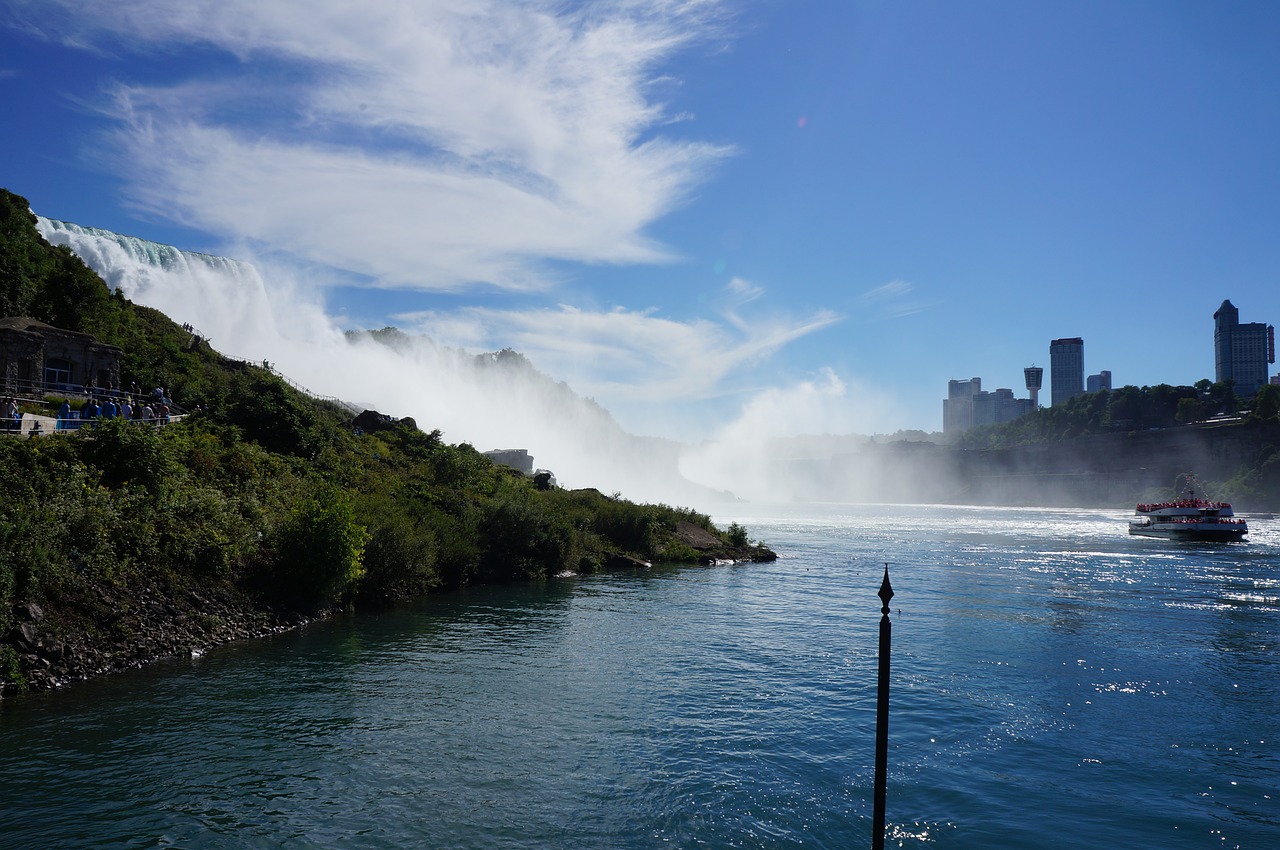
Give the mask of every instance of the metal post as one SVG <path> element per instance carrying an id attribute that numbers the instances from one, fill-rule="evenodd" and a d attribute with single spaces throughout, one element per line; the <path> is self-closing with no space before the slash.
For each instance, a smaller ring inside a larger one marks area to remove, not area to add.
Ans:
<path id="1" fill-rule="evenodd" d="M 887 754 L 891 628 L 889 603 L 894 594 L 890 582 L 886 562 L 883 581 L 878 593 L 882 603 L 879 631 L 879 672 L 877 696 L 876 740 L 873 813 L 873 850 L 883 850 L 885 841 L 886 814 Z"/>

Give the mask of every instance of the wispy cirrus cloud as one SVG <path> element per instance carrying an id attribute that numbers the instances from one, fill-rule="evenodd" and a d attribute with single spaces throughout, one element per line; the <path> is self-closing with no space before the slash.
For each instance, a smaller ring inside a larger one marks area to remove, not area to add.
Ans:
<path id="1" fill-rule="evenodd" d="M 366 276 L 375 285 L 452 291 L 477 283 L 517 290 L 541 287 L 548 261 L 620 263 L 663 261 L 669 252 L 644 234 L 644 228 L 676 205 L 731 149 L 662 132 L 671 119 L 657 98 L 659 63 L 716 29 L 717 3 L 642 0 L 574 9 L 552 2 L 455 2 L 204 0 L 175 4 L 151 0 L 42 2 L 42 25 L 50 36 L 105 51 L 196 56 L 179 78 L 162 85 L 121 81 L 103 110 L 119 121 L 112 139 L 129 175 L 131 198 L 149 212 Z"/>
<path id="2" fill-rule="evenodd" d="M 912 283 L 898 279 L 878 286 L 864 292 L 857 297 L 858 304 L 873 317 L 881 319 L 901 318 L 925 311 L 934 305 L 918 296 Z"/>
<path id="3" fill-rule="evenodd" d="M 677 321 L 657 316 L 657 311 L 621 309 L 593 312 L 562 304 L 557 307 L 525 311 L 467 308 L 447 314 L 423 313 L 398 318 L 444 344 L 467 348 L 493 348 L 508 344 L 530 357 L 541 368 L 566 380 L 584 394 L 625 402 L 668 402 L 702 398 L 724 392 L 727 377 L 755 365 L 797 339 L 833 324 L 840 318 L 827 310 L 800 317 L 771 316 L 746 319 L 734 313 L 723 321 L 704 319 Z M 739 287 L 732 283 L 725 289 L 732 293 Z"/>

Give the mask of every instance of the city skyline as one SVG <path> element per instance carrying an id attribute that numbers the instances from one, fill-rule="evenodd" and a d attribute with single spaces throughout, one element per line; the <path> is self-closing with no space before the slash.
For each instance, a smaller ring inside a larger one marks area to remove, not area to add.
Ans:
<path id="1" fill-rule="evenodd" d="M 464 13 L 445 3 L 370 2 L 356 15 L 342 2 L 195 1 L 179 16 L 157 0 L 96 4 L 83 0 L 0 0 L 0 103 L 15 130 L 0 137 L 0 185 L 29 198 L 36 214 L 253 263 L 261 270 L 280 333 L 293 332 L 293 317 L 319 315 L 337 330 L 395 326 L 471 352 L 518 349 L 541 371 L 603 405 L 628 431 L 689 441 L 942 428 L 936 389 L 962 374 L 1020 389 L 1027 363 L 1044 364 L 1044 340 L 1074 335 L 1089 341 L 1089 358 L 1125 384 L 1193 383 L 1216 374 L 1205 318 L 1226 298 L 1268 325 L 1280 318 L 1280 176 L 1273 150 L 1280 114 L 1270 83 L 1280 75 L 1280 8 L 1256 2 L 1221 8 L 1139 1 L 1119 7 L 1054 7 L 1001 0 L 985 5 L 808 3 L 483 3 Z M 290 360 L 268 337 L 221 337 L 219 345 L 271 360 L 308 384 L 324 379 L 320 363 Z"/>
<path id="2" fill-rule="evenodd" d="M 1215 383 L 1231 381 L 1239 395 L 1251 395 L 1267 383 L 1280 385 L 1280 374 L 1270 375 L 1270 366 L 1275 363 L 1274 326 L 1264 322 L 1240 323 L 1238 309 L 1226 298 L 1212 316 L 1214 325 L 1212 343 L 1215 359 Z M 1025 387 L 1030 397 L 1023 399 L 1015 398 L 1011 387 L 983 391 L 981 376 L 949 380 L 947 397 L 943 401 L 943 433 L 960 433 L 978 425 L 1000 424 L 1036 409 L 1044 369 L 1033 365 L 1023 369 Z M 1077 396 L 1115 389 L 1111 370 L 1103 370 L 1085 377 L 1084 340 L 1078 337 L 1052 339 L 1049 344 L 1051 387 L 1051 406 L 1063 404 Z M 1204 378 L 1169 385 L 1174 386 L 1193 386 Z M 1150 386 L 1121 382 L 1120 386 Z"/>

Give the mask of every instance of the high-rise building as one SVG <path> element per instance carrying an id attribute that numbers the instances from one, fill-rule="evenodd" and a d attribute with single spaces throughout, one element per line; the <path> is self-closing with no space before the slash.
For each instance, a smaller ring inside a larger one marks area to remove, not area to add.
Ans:
<path id="1" fill-rule="evenodd" d="M 1008 422 L 1033 410 L 1030 399 L 1017 399 L 1010 388 L 1000 388 L 992 392 L 981 391 L 981 378 L 976 377 L 968 380 L 950 380 L 948 388 L 948 398 L 943 400 L 944 414 L 944 434 L 959 434 L 974 427 Z"/>
<path id="2" fill-rule="evenodd" d="M 973 427 L 973 396 L 981 392 L 981 378 L 975 377 L 970 380 L 950 380 L 948 386 L 948 397 L 943 400 L 943 411 L 944 419 L 943 428 L 944 434 L 959 434 Z"/>
<path id="3" fill-rule="evenodd" d="M 1102 390 L 1112 390 L 1112 379 L 1111 372 L 1107 370 L 1103 370 L 1098 374 L 1090 375 L 1087 379 L 1086 391 L 1090 393 L 1098 392 Z"/>
<path id="4" fill-rule="evenodd" d="M 973 427 L 986 425 L 1007 423 L 1031 411 L 1030 399 L 1016 399 L 1011 388 L 999 388 L 991 392 L 981 392 L 974 395 L 972 404 L 973 408 Z"/>
<path id="5" fill-rule="evenodd" d="M 1030 405 L 1032 410 L 1036 410 L 1039 408 L 1038 399 L 1038 393 L 1042 386 L 1043 376 L 1043 367 L 1032 366 L 1024 368 L 1024 372 L 1025 384 L 1030 396 Z"/>
<path id="6" fill-rule="evenodd" d="M 1268 383 L 1268 363 L 1275 363 L 1274 328 L 1263 323 L 1240 324 L 1238 309 L 1225 299 L 1214 315 L 1215 380 L 1219 382 L 1232 381 L 1237 394 L 1248 396 L 1254 394 L 1261 385 Z"/>
<path id="7" fill-rule="evenodd" d="M 1055 406 L 1084 393 L 1083 338 L 1076 337 L 1052 340 L 1050 345 L 1051 375 L 1051 403 Z"/>

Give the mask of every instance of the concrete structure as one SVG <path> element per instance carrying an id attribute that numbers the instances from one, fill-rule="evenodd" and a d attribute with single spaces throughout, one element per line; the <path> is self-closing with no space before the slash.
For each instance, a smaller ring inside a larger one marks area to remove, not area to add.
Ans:
<path id="1" fill-rule="evenodd" d="M 1213 314 L 1214 322 L 1215 381 L 1220 382 L 1232 381 L 1236 394 L 1246 396 L 1254 394 L 1258 388 L 1268 382 L 1268 364 L 1275 362 L 1274 328 L 1263 323 L 1240 324 L 1238 309 L 1228 300 L 1224 300 L 1218 310 Z"/>
<path id="2" fill-rule="evenodd" d="M 1026 388 L 1029 392 L 1031 409 L 1035 410 L 1039 409 L 1038 394 L 1042 386 L 1044 369 L 1033 365 L 1033 366 L 1024 368 L 1024 376 Z"/>
<path id="3" fill-rule="evenodd" d="M 119 389 L 120 384 L 120 363 L 121 351 L 118 347 L 97 342 L 88 334 L 60 329 L 31 318 L 9 317 L 0 320 L 0 385 L 5 395 L 37 397 L 47 392 L 83 392 L 88 384 L 99 390 Z"/>
<path id="4" fill-rule="evenodd" d="M 1103 370 L 1098 374 L 1088 376 L 1087 381 L 1086 391 L 1090 393 L 1098 392 L 1102 390 L 1112 390 L 1112 377 L 1111 372 L 1107 370 Z"/>
<path id="5" fill-rule="evenodd" d="M 485 457 L 489 458 L 492 462 L 519 470 L 526 475 L 532 475 L 534 471 L 533 458 L 526 449 L 503 449 L 487 451 L 483 453 Z"/>
<path id="6" fill-rule="evenodd" d="M 1051 375 L 1051 404 L 1055 406 L 1064 403 L 1071 398 L 1084 393 L 1083 338 L 1076 337 L 1052 340 L 1050 345 Z"/>
<path id="7" fill-rule="evenodd" d="M 948 388 L 948 397 L 943 400 L 944 434 L 958 435 L 974 427 L 1008 422 L 1033 410 L 1031 399 L 1017 399 L 1010 388 L 1000 388 L 992 392 L 981 391 L 981 378 L 975 377 L 968 380 L 950 380 Z"/>

